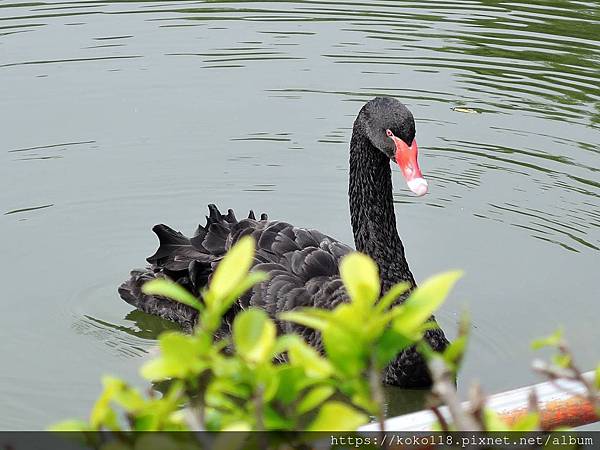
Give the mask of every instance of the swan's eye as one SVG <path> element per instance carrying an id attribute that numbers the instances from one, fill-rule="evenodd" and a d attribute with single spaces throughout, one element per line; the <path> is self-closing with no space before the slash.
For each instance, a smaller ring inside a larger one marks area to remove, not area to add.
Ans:
<path id="1" fill-rule="evenodd" d="M 387 129 L 386 131 L 386 135 L 391 138 L 391 137 L 395 136 L 394 135 L 390 129 Z"/>

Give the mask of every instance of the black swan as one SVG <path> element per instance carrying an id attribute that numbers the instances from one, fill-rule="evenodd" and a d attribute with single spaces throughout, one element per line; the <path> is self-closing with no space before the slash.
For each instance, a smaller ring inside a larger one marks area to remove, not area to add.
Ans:
<path id="1" fill-rule="evenodd" d="M 196 295 L 207 284 L 214 269 L 227 250 L 242 236 L 250 234 L 255 238 L 257 245 L 254 269 L 268 272 L 270 277 L 239 299 L 227 314 L 222 334 L 228 333 L 231 321 L 237 312 L 250 306 L 263 308 L 274 318 L 280 312 L 308 306 L 331 308 L 348 299 L 339 275 L 338 264 L 344 255 L 352 251 L 350 247 L 315 230 L 296 227 L 285 222 L 268 220 L 266 213 L 257 220 L 252 210 L 247 218 L 238 221 L 231 209 L 225 216 L 214 205 L 210 205 L 206 226 L 199 226 L 193 237 L 189 238 L 165 225 L 156 225 L 153 229 L 161 243 L 155 254 L 147 258 L 149 265 L 145 270 L 133 270 L 130 279 L 120 286 L 119 293 L 124 300 L 142 311 L 180 323 L 188 331 L 196 324 L 197 314 L 192 308 L 163 298 L 142 294 L 141 285 L 156 277 L 167 277 L 178 282 Z M 415 287 L 415 282 L 406 260 L 403 245 L 397 233 L 393 203 L 390 161 L 398 163 L 411 191 L 423 196 L 428 190 L 418 165 L 414 118 L 410 111 L 396 99 L 378 97 L 364 104 L 354 123 L 350 148 L 349 203 L 356 249 L 374 259 L 379 266 L 383 293 L 398 282 L 407 281 Z M 413 347 L 399 354 L 386 370 L 383 378 L 386 383 L 406 387 L 426 387 L 432 383 L 424 361 Z M 311 344 L 322 350 L 318 332 L 288 322 L 276 321 L 280 332 L 298 332 Z M 441 328 L 426 331 L 426 339 L 435 350 L 441 351 L 449 344 Z"/>

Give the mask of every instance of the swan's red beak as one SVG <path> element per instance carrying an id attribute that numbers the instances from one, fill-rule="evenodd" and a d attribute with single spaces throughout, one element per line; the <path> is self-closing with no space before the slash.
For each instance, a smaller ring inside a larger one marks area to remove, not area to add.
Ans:
<path id="1" fill-rule="evenodd" d="M 392 135 L 396 148 L 395 159 L 400 168 L 410 190 L 418 196 L 425 195 L 428 191 L 428 183 L 423 177 L 418 162 L 418 146 L 416 140 L 413 140 L 412 144 L 409 146 L 402 140 Z"/>

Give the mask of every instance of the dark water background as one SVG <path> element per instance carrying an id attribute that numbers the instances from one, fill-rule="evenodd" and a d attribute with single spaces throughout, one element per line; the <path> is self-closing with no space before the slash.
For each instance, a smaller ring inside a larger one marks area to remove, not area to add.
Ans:
<path id="1" fill-rule="evenodd" d="M 426 198 L 412 198 L 395 172 L 396 216 L 411 266 L 418 280 L 448 268 L 464 268 L 467 274 L 438 317 L 451 337 L 464 307 L 470 309 L 474 325 L 472 345 L 458 386 L 465 392 L 471 379 L 479 379 L 491 393 L 537 381 L 529 368 L 529 340 L 564 325 L 583 368 L 590 369 L 600 358 L 599 294 L 600 190 L 598 132 L 600 128 L 600 6 L 594 1 L 270 1 L 0 1 L 0 222 L 2 290 L 0 304 L 0 429 L 40 429 L 62 418 L 85 417 L 100 389 L 99 376 L 111 372 L 143 386 L 136 370 L 166 323 L 135 313 L 117 297 L 116 286 L 156 248 L 150 226 L 161 221 L 191 233 L 211 202 L 243 212 L 251 208 L 299 225 L 313 227 L 352 243 L 347 204 L 347 149 L 353 119 L 363 102 L 376 95 L 398 96 L 416 113 L 422 168 L 431 185 Z M 392 390 L 391 413 L 418 408 L 422 395 Z M 474 108 L 479 114 L 455 112 L 454 107 Z"/>

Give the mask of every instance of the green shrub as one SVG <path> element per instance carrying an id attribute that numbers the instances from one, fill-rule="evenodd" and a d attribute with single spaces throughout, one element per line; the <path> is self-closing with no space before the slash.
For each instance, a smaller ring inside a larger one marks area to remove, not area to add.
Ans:
<path id="1" fill-rule="evenodd" d="M 321 355 L 298 335 L 277 336 L 275 323 L 263 310 L 250 308 L 236 315 L 231 337 L 215 341 L 214 335 L 221 325 L 224 315 L 240 295 L 268 276 L 262 272 L 249 272 L 254 254 L 254 240 L 247 236 L 238 242 L 220 263 L 209 286 L 198 299 L 178 285 L 166 279 L 157 279 L 144 285 L 145 293 L 168 297 L 198 310 L 200 319 L 193 333 L 168 332 L 159 337 L 160 355 L 142 366 L 141 375 L 151 382 L 167 381 L 166 391 L 160 399 L 156 394 L 146 397 L 123 381 L 112 377 L 103 378 L 104 390 L 97 401 L 87 422 L 69 421 L 54 425 L 53 430 L 169 431 L 202 429 L 211 431 L 232 430 L 353 430 L 368 422 L 371 414 L 383 421 L 382 371 L 399 352 L 421 341 L 425 330 L 431 327 L 430 316 L 440 306 L 459 277 L 460 272 L 450 272 L 428 279 L 400 305 L 392 307 L 396 299 L 410 288 L 407 284 L 397 284 L 380 299 L 380 283 L 376 264 L 365 255 L 354 253 L 343 258 L 339 271 L 351 300 L 331 310 L 309 308 L 281 314 L 280 319 L 295 322 L 321 332 L 325 353 Z M 457 363 L 467 338 L 452 345 L 446 359 Z"/>
<path id="2" fill-rule="evenodd" d="M 458 336 L 442 354 L 433 352 L 423 339 L 424 332 L 434 325 L 429 319 L 442 303 L 461 273 L 449 272 L 431 278 L 415 289 L 400 306 L 394 302 L 410 288 L 407 284 L 397 284 L 381 297 L 377 266 L 369 257 L 358 253 L 349 254 L 341 261 L 340 272 L 350 300 L 331 310 L 308 308 L 282 313 L 278 319 L 294 322 L 319 331 L 323 342 L 324 354 L 318 352 L 297 335 L 277 335 L 275 322 L 262 310 L 251 308 L 235 315 L 231 336 L 218 340 L 213 337 L 222 325 L 224 315 L 240 295 L 268 276 L 262 272 L 249 272 L 254 254 L 254 240 L 246 236 L 236 244 L 220 263 L 209 286 L 198 299 L 178 285 L 166 279 L 157 279 L 146 284 L 143 289 L 148 294 L 167 297 L 199 310 L 199 321 L 191 335 L 175 332 L 163 333 L 159 339 L 160 355 L 142 366 L 141 375 L 155 385 L 159 382 L 162 395 L 152 388 L 147 396 L 116 377 L 103 377 L 104 389 L 94 406 L 87 421 L 66 421 L 51 427 L 57 431 L 107 431 L 118 440 L 106 443 L 97 433 L 86 433 L 87 445 L 105 450 L 198 448 L 197 436 L 186 433 L 150 436 L 129 431 L 257 431 L 353 431 L 376 416 L 383 431 L 384 420 L 381 375 L 387 364 L 406 348 L 416 345 L 428 362 L 434 382 L 429 406 L 439 419 L 437 430 L 447 432 L 456 430 L 483 431 L 528 431 L 540 429 L 542 425 L 537 404 L 533 396 L 529 412 L 514 424 L 508 424 L 497 414 L 487 408 L 485 398 L 480 389 L 472 389 L 469 408 L 463 405 L 455 390 L 455 379 L 467 345 L 470 324 L 467 315 L 461 319 Z M 576 365 L 562 334 L 560 330 L 549 337 L 534 342 L 534 348 L 555 347 L 558 351 L 550 364 L 537 361 L 534 368 L 548 379 L 565 378 L 580 382 L 586 388 L 586 399 L 600 411 L 600 365 L 595 372 L 595 379 L 590 382 Z M 238 435 L 222 437 L 228 442 L 210 442 L 208 447 L 247 448 L 249 442 Z M 262 441 L 260 437 L 252 446 L 261 449 L 277 447 L 283 442 Z M 302 435 L 296 434 L 284 436 L 297 441 L 290 448 L 305 448 Z M 450 413 L 450 420 L 444 419 L 438 407 L 446 405 Z"/>

